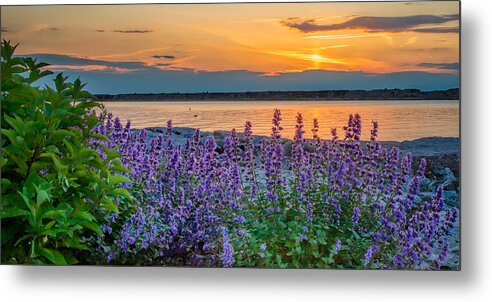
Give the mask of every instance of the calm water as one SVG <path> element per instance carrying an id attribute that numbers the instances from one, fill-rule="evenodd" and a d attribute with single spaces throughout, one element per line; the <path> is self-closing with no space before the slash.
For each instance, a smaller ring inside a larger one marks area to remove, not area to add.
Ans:
<path id="1" fill-rule="evenodd" d="M 341 127 L 346 124 L 349 114 L 359 113 L 362 117 L 363 127 L 363 139 L 368 139 L 372 120 L 377 120 L 380 126 L 379 139 L 401 141 L 433 136 L 452 137 L 459 137 L 459 101 L 318 101 L 223 101 L 173 102 L 106 102 L 105 107 L 123 120 L 131 119 L 133 128 L 156 127 L 165 127 L 167 120 L 171 119 L 175 127 L 186 127 L 199 128 L 203 131 L 224 130 L 230 130 L 235 127 L 240 133 L 244 127 L 244 122 L 248 120 L 253 123 L 253 132 L 257 135 L 269 135 L 271 128 L 271 121 L 275 107 L 281 109 L 282 113 L 284 132 L 283 136 L 292 138 L 294 134 L 296 113 L 301 112 L 304 118 L 306 134 L 310 135 L 313 118 L 317 118 L 320 125 L 320 135 L 324 138 L 330 138 L 330 129 L 334 127 L 339 129 L 342 134 Z"/>

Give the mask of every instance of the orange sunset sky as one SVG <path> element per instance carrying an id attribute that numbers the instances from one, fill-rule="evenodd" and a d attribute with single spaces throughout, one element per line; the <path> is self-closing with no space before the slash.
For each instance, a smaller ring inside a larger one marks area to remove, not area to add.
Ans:
<path id="1" fill-rule="evenodd" d="M 106 81 L 92 86 L 98 92 L 131 92 L 127 85 L 131 80 L 144 79 L 155 83 L 142 83 L 146 88 L 142 91 L 172 91 L 197 91 L 255 90 L 251 83 L 271 83 L 257 89 L 300 89 L 343 88 L 342 82 L 360 78 L 360 86 L 354 85 L 346 88 L 371 88 L 381 82 L 403 88 L 440 89 L 457 87 L 459 63 L 459 3 L 455 1 L 434 1 L 430 2 L 382 2 L 245 4 L 127 5 L 47 6 L 3 6 L 1 13 L 2 38 L 21 44 L 18 49 L 19 54 L 36 56 L 53 65 L 50 69 L 78 76 L 87 82 Z M 303 81 L 313 83 L 313 72 L 322 79 L 318 85 L 300 85 Z M 195 82 L 215 83 L 219 78 L 226 81 L 220 85 L 198 86 Z M 383 75 L 385 81 L 375 82 L 369 78 Z M 284 84 L 292 78 L 298 79 L 295 85 Z M 440 83 L 433 88 L 423 81 Z M 171 81 L 175 86 L 160 85 Z M 412 79 L 416 81 L 414 87 L 410 87 Z"/>

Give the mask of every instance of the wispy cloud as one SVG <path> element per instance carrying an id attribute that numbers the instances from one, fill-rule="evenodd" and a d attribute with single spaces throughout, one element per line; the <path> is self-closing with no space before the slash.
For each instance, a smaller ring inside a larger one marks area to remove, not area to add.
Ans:
<path id="1" fill-rule="evenodd" d="M 429 33 L 459 33 L 460 30 L 459 27 L 436 27 L 432 28 L 417 28 L 413 30 L 414 32 Z"/>
<path id="2" fill-rule="evenodd" d="M 311 39 L 324 39 L 328 40 L 345 39 L 367 38 L 372 37 L 380 37 L 387 36 L 384 34 L 373 34 L 355 35 L 351 35 L 342 34 L 338 35 L 319 35 L 307 36 L 304 38 Z"/>
<path id="3" fill-rule="evenodd" d="M 175 59 L 175 56 L 171 55 L 154 55 L 151 57 L 158 59 Z"/>
<path id="4" fill-rule="evenodd" d="M 459 68 L 459 63 L 421 63 L 417 65 L 417 66 L 421 67 L 443 69 L 452 70 L 458 70 Z"/>
<path id="5" fill-rule="evenodd" d="M 112 66 L 96 65 L 50 65 L 46 68 L 52 71 L 102 71 L 118 73 L 124 73 L 131 72 L 132 70 L 125 68 L 116 67 Z"/>
<path id="6" fill-rule="evenodd" d="M 343 48 L 355 46 L 352 44 L 339 44 L 341 45 L 336 45 L 328 46 L 320 47 L 320 49 L 328 49 Z"/>
<path id="7" fill-rule="evenodd" d="M 51 31 L 56 32 L 61 30 L 61 28 L 57 27 L 49 27 L 51 26 L 47 24 L 45 25 L 39 29 L 39 31 L 44 32 Z"/>
<path id="8" fill-rule="evenodd" d="M 275 55 L 293 58 L 308 61 L 320 63 L 339 64 L 345 64 L 345 63 L 339 60 L 316 54 L 308 53 L 284 52 L 286 51 L 259 51 L 262 53 L 270 54 Z"/>
<path id="9" fill-rule="evenodd" d="M 154 32 L 151 30 L 123 30 L 117 29 L 112 31 L 118 33 L 133 34 L 142 34 Z"/>
<path id="10" fill-rule="evenodd" d="M 148 65 L 143 62 L 133 61 L 113 61 L 99 60 L 60 54 L 27 54 L 21 56 L 34 57 L 41 61 L 51 64 L 46 68 L 57 71 L 69 70 L 92 71 L 101 71 L 122 73 L 125 72 L 132 72 L 152 68 L 154 67 Z"/>
<path id="11" fill-rule="evenodd" d="M 118 33 L 131 34 L 144 34 L 153 32 L 153 30 L 143 29 L 136 29 L 126 30 L 120 29 L 108 30 L 110 31 L 103 29 L 96 29 L 95 32 L 103 33 L 110 32 Z"/>
<path id="12" fill-rule="evenodd" d="M 448 15 L 419 15 L 392 17 L 358 16 L 341 23 L 325 24 L 318 24 L 315 19 L 288 18 L 280 21 L 282 25 L 306 33 L 310 32 L 327 31 L 350 29 L 362 29 L 368 32 L 403 32 L 407 31 L 420 32 L 455 32 L 460 29 L 453 27 L 435 27 L 419 28 L 419 26 L 434 25 L 442 24 L 447 22 L 459 20 L 459 14 L 450 14 Z"/>
<path id="13" fill-rule="evenodd" d="M 164 67 L 168 66 L 172 66 L 172 63 L 157 63 L 152 66 Z"/>

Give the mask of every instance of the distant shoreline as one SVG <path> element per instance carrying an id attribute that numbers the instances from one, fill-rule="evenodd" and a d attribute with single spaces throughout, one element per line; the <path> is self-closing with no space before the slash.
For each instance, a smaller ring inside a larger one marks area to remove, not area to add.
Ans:
<path id="1" fill-rule="evenodd" d="M 458 88 L 452 88 L 454 89 L 430 91 L 421 91 L 417 89 L 388 89 L 366 90 L 333 90 L 311 91 L 273 91 L 251 92 L 215 92 L 211 93 L 207 92 L 197 93 L 168 93 L 128 94 L 95 94 L 95 99 L 104 102 L 149 102 L 172 101 L 258 101 L 262 100 L 269 101 L 273 101 L 278 100 L 287 101 L 338 100 L 356 101 L 361 100 L 459 100 L 460 93 Z"/>

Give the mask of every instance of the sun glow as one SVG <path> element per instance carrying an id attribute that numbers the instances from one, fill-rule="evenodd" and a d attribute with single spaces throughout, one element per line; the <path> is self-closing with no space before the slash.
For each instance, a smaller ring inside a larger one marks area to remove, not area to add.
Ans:
<path id="1" fill-rule="evenodd" d="M 124 63 L 135 62 L 161 70 L 227 71 L 242 70 L 271 75 L 296 70 L 304 71 L 313 69 L 343 71 L 358 71 L 376 73 L 414 71 L 456 72 L 442 67 L 459 61 L 459 41 L 457 33 L 442 33 L 443 28 L 458 26 L 457 21 L 431 25 L 423 24 L 427 31 L 397 32 L 386 30 L 371 31 L 369 21 L 357 27 L 348 27 L 332 29 L 317 29 L 315 26 L 347 23 L 356 16 L 375 17 L 392 17 L 428 15 L 438 16 L 456 14 L 458 6 L 451 2 L 445 4 L 428 2 L 423 6 L 411 6 L 398 3 L 365 4 L 359 3 L 328 4 L 324 3 L 286 4 L 182 5 L 99 6 L 96 12 L 91 6 L 73 6 L 5 7 L 2 11 L 2 36 L 20 43 L 19 54 L 57 54 L 110 62 L 116 64 L 99 64 L 102 62 L 88 62 L 84 68 L 67 60 L 64 65 L 53 62 L 61 70 L 73 70 L 77 69 L 98 71 L 126 72 Z M 289 27 L 285 21 L 290 19 L 309 20 L 301 30 Z M 118 66 L 112 70 L 98 65 Z M 91 23 L 87 24 L 86 15 L 91 15 Z M 77 35 L 77 43 L 72 39 Z"/>

